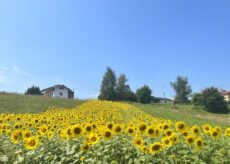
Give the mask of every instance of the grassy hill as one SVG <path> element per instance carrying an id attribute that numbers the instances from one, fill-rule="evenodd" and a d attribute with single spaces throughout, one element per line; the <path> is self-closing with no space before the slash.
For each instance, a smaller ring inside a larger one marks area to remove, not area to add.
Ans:
<path id="1" fill-rule="evenodd" d="M 196 124 L 200 125 L 206 123 L 214 125 L 219 125 L 223 127 L 230 126 L 230 114 L 215 114 L 209 113 L 200 109 L 196 109 L 191 105 L 176 105 L 172 111 L 171 109 L 171 105 L 163 104 L 146 104 L 130 103 L 136 106 L 140 109 L 154 116 L 161 117 L 168 119 L 175 120 L 179 120 L 187 122 L 189 124 Z M 54 107 L 65 108 L 71 108 L 77 106 L 81 104 L 86 101 L 70 99 L 52 98 L 40 96 L 36 96 L 20 95 L 14 94 L 0 93 L 0 113 L 38 113 L 43 112 L 50 108 Z"/>
<path id="2" fill-rule="evenodd" d="M 230 125 L 230 113 L 226 114 L 216 114 L 207 112 L 202 109 L 198 108 L 196 108 L 192 105 L 181 105 L 177 104 L 173 109 L 172 105 L 166 104 L 145 104 L 131 103 L 146 112 L 154 116 L 161 117 L 168 119 L 179 121 L 183 121 L 187 123 L 192 125 L 195 124 L 201 125 L 205 123 L 208 123 L 212 125 L 218 125 L 224 127 L 229 127 Z"/>
<path id="3" fill-rule="evenodd" d="M 39 96 L 20 95 L 16 94 L 0 93 L 0 113 L 38 113 L 46 111 L 48 108 L 57 107 L 69 108 L 74 107 L 84 102 L 85 101 L 70 99 L 50 98 L 49 97 Z"/>

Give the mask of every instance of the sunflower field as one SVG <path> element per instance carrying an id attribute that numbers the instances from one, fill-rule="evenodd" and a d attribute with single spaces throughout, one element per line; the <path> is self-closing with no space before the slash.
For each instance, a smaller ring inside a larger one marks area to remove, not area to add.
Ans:
<path id="1" fill-rule="evenodd" d="M 105 164 L 109 163 L 114 164 L 139 163 L 201 163 L 230 163 L 230 127 L 224 129 L 221 127 L 205 124 L 201 126 L 193 125 L 187 125 L 186 122 L 176 122 L 151 116 L 131 105 L 122 103 L 106 101 L 89 101 L 73 109 L 51 109 L 43 113 L 35 114 L 0 114 L 0 163 L 61 163 L 92 163 Z"/>

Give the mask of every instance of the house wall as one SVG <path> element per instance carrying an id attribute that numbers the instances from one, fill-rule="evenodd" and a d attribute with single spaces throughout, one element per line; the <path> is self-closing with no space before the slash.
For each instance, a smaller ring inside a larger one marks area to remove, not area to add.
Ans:
<path id="1" fill-rule="evenodd" d="M 53 93 L 52 90 L 47 90 L 43 92 L 43 95 L 49 97 L 53 97 Z"/>
<path id="2" fill-rule="evenodd" d="M 160 100 L 160 103 L 165 104 L 173 104 L 173 101 L 165 100 Z"/>
<path id="3" fill-rule="evenodd" d="M 224 95 L 225 102 L 226 101 L 228 101 L 229 103 L 230 99 L 230 95 Z"/>
<path id="4" fill-rule="evenodd" d="M 68 98 L 68 89 L 64 88 L 60 89 L 60 87 L 56 87 L 53 92 L 53 97 L 66 98 Z"/>

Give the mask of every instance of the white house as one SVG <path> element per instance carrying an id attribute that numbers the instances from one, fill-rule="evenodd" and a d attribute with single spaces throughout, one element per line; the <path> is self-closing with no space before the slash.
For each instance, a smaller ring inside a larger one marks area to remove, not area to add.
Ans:
<path id="1" fill-rule="evenodd" d="M 44 89 L 41 91 L 44 96 L 56 98 L 74 98 L 74 91 L 73 91 L 64 85 L 54 85 L 54 86 Z"/>
<path id="2" fill-rule="evenodd" d="M 173 104 L 174 102 L 175 101 L 167 98 L 157 97 L 152 97 L 152 101 L 155 103 L 168 104 Z"/>
<path id="3" fill-rule="evenodd" d="M 225 100 L 225 101 L 230 102 L 230 91 L 224 91 L 223 95 Z"/>

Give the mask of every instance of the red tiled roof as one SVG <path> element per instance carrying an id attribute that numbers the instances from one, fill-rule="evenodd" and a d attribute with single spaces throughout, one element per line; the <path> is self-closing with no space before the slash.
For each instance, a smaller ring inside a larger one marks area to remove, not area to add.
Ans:
<path id="1" fill-rule="evenodd" d="M 222 93 L 225 95 L 229 95 L 230 93 L 230 91 L 226 91 Z"/>

